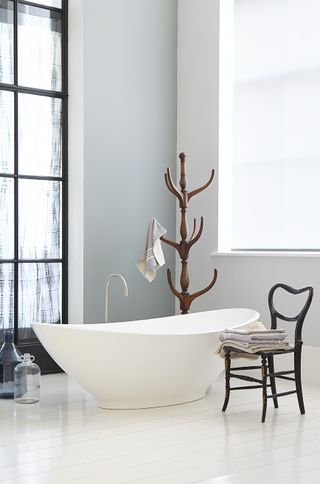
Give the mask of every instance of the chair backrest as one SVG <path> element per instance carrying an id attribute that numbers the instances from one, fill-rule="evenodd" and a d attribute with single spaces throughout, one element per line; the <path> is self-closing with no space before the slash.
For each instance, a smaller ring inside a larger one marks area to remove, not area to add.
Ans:
<path id="1" fill-rule="evenodd" d="M 271 329 L 277 329 L 277 318 L 285 321 L 292 322 L 296 322 L 295 333 L 295 345 L 299 342 L 301 342 L 302 332 L 302 326 L 306 315 L 308 311 L 312 301 L 313 295 L 313 288 L 309 286 L 300 289 L 296 289 L 289 286 L 285 284 L 279 283 L 271 288 L 269 292 L 268 299 L 268 303 L 271 316 Z M 285 316 L 279 312 L 274 308 L 274 304 L 273 300 L 275 291 L 279 288 L 281 288 L 290 293 L 294 295 L 300 294 L 308 291 L 308 296 L 306 301 L 303 307 L 296 317 L 289 317 Z"/>

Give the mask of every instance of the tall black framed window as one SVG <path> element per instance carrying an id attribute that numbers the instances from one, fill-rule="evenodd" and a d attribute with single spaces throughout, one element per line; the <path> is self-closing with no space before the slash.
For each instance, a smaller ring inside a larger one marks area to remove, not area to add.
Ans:
<path id="1" fill-rule="evenodd" d="M 56 324 L 67 321 L 67 7 L 67 0 L 39 0 L 35 2 L 15 0 L 0 0 L 0 307 L 1 329 L 15 327 L 15 341 L 21 351 L 35 354 L 43 372 L 55 371 L 56 367 L 40 345 L 31 327 L 32 322 L 42 322 Z"/>

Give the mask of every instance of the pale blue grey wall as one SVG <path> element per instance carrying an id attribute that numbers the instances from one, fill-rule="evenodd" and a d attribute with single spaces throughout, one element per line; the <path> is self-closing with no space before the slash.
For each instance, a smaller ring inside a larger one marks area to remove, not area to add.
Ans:
<path id="1" fill-rule="evenodd" d="M 137 270 L 135 264 L 143 243 L 147 225 L 151 216 L 155 216 L 168 230 L 172 238 L 175 233 L 175 203 L 172 196 L 164 187 L 163 174 L 167 166 L 175 167 L 176 151 L 177 0 L 85 0 L 84 20 L 84 183 L 84 318 L 86 322 L 103 321 L 103 297 L 104 282 L 109 273 L 120 272 L 126 277 L 129 287 L 129 297 L 124 299 L 119 281 L 114 280 L 110 292 L 110 320 L 119 321 L 162 316 L 174 314 L 174 301 L 167 286 L 165 269 L 161 269 L 154 283 L 148 283 Z M 174 268 L 174 255 L 171 249 L 164 248 L 168 266 Z"/>

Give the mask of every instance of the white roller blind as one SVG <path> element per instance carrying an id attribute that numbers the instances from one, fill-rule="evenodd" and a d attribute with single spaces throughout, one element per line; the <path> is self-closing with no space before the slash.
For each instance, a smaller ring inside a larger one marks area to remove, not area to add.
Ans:
<path id="1" fill-rule="evenodd" d="M 320 249 L 320 0 L 234 0 L 234 76 L 232 189 L 232 249 Z"/>

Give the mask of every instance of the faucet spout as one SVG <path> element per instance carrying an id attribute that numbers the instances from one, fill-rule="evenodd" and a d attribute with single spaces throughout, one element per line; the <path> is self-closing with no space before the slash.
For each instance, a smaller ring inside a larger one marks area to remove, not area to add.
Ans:
<path id="1" fill-rule="evenodd" d="M 105 322 L 108 322 L 108 315 L 109 295 L 109 288 L 110 282 L 112 278 L 117 278 L 121 280 L 123 284 L 124 292 L 124 296 L 128 296 L 128 287 L 127 283 L 125 279 L 121 274 L 118 274 L 114 273 L 116 274 L 112 274 L 106 279 L 105 286 Z"/>

